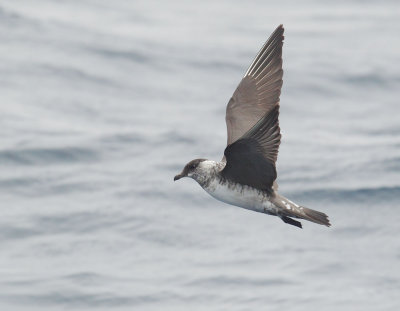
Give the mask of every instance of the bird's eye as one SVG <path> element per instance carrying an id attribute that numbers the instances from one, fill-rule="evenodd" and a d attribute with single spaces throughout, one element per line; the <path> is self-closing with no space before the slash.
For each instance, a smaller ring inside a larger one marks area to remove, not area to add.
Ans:
<path id="1" fill-rule="evenodd" d="M 193 169 L 191 170 L 195 169 L 196 166 L 193 164 L 190 166 L 190 169 Z"/>

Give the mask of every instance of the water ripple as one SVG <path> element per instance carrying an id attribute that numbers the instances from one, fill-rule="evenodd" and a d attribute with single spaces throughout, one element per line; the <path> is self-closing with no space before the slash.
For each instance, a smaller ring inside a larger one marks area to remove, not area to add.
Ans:
<path id="1" fill-rule="evenodd" d="M 78 147 L 61 147 L 57 148 L 34 148 L 18 149 L 4 150 L 0 151 L 0 165 L 36 165 L 63 164 L 93 161 L 98 160 L 100 156 L 98 152 L 88 148 Z"/>
<path id="2" fill-rule="evenodd" d="M 381 202 L 382 200 L 386 202 L 397 201 L 400 196 L 400 186 L 394 186 L 392 187 L 361 188 L 359 188 L 350 190 L 346 189 L 317 189 L 309 191 L 297 192 L 293 193 L 292 196 L 295 196 L 300 199 L 300 198 L 304 199 L 305 198 L 315 200 L 328 200 L 338 202 L 355 202 L 359 203 L 366 202 Z"/>

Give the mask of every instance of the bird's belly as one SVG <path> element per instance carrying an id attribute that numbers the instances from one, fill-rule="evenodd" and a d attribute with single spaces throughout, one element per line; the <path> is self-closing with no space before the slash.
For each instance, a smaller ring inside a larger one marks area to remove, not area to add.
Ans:
<path id="1" fill-rule="evenodd" d="M 217 199 L 226 203 L 241 207 L 247 209 L 259 212 L 266 213 L 273 208 L 272 204 L 269 200 L 269 198 L 267 194 L 254 188 L 237 184 L 233 184 L 228 182 L 222 183 L 216 181 L 211 183 L 207 188 L 204 188 L 210 195 Z"/>

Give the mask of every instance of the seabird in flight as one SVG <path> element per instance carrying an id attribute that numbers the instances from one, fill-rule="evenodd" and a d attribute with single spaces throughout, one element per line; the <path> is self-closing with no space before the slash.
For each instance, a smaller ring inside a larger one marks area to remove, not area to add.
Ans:
<path id="1" fill-rule="evenodd" d="M 202 159 L 195 159 L 186 164 L 182 172 L 174 177 L 174 181 L 188 176 L 198 182 L 203 189 L 215 198 L 229 204 L 258 212 L 280 217 L 285 223 L 302 228 L 302 223 L 292 218 L 307 220 L 321 225 L 330 226 L 328 216 L 324 213 L 301 206 L 278 194 L 278 187 L 276 183 L 277 174 L 275 164 L 281 139 L 279 123 L 279 105 L 283 74 L 282 65 L 282 52 L 284 27 L 280 25 L 273 33 L 261 49 L 249 67 L 228 103 L 226 111 L 227 141 L 223 159 L 219 162 Z"/>

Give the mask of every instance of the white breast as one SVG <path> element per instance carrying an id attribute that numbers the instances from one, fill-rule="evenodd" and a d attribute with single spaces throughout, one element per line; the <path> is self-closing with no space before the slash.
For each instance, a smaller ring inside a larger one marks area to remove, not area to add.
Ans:
<path id="1" fill-rule="evenodd" d="M 247 209 L 252 210 L 263 213 L 273 208 L 272 203 L 268 200 L 268 196 L 264 193 L 256 189 L 238 184 L 234 184 L 226 182 L 220 184 L 217 178 L 210 182 L 208 186 L 204 188 L 210 195 L 217 199 L 226 203 L 241 207 Z"/>

